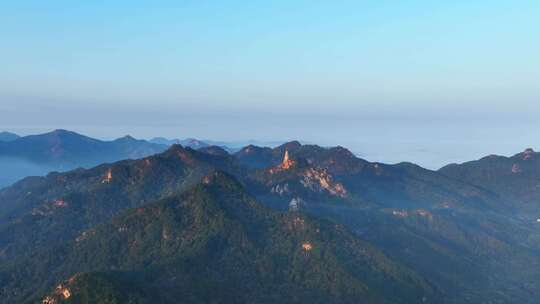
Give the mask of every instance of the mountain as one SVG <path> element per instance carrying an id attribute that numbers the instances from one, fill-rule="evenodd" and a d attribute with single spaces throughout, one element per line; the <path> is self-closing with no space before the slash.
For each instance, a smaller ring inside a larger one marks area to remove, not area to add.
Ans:
<path id="1" fill-rule="evenodd" d="M 197 150 L 204 153 L 213 155 L 218 156 L 224 157 L 228 157 L 229 155 L 228 151 L 223 148 L 219 146 L 207 146 L 197 149 Z"/>
<path id="2" fill-rule="evenodd" d="M 43 290 L 53 290 L 42 299 L 48 301 L 63 300 L 99 303 L 110 303 L 111 296 L 121 302 L 128 298 L 137 303 L 175 303 L 179 301 L 191 303 L 271 303 L 276 302 L 315 303 L 437 303 L 437 293 L 427 281 L 409 269 L 390 260 L 386 256 L 339 225 L 309 217 L 299 213 L 279 213 L 266 208 L 244 192 L 241 185 L 227 174 L 216 172 L 205 177 L 202 182 L 190 190 L 124 213 L 56 247 L 45 248 L 32 257 L 12 262 L 1 270 L 2 301 L 18 301 L 39 298 Z"/>
<path id="3" fill-rule="evenodd" d="M 247 146 L 259 145 L 270 146 L 278 146 L 283 142 L 278 142 L 270 141 L 272 142 L 250 140 L 246 141 L 218 141 L 214 140 L 206 139 L 201 140 L 193 138 L 181 139 L 169 139 L 162 137 L 155 137 L 151 139 L 148 142 L 170 146 L 175 144 L 179 144 L 185 147 L 190 147 L 194 149 L 199 149 L 204 148 L 210 146 L 217 146 L 222 148 L 229 153 L 235 153 Z"/>
<path id="4" fill-rule="evenodd" d="M 155 137 L 148 140 L 149 142 L 157 144 L 170 146 L 176 144 L 180 144 L 181 139 L 169 139 L 162 137 Z"/>
<path id="5" fill-rule="evenodd" d="M 0 142 L 8 142 L 13 141 L 19 138 L 20 137 L 16 134 L 8 132 L 2 131 L 4 132 L 0 132 Z"/>
<path id="6" fill-rule="evenodd" d="M 0 191 L 0 261 L 10 259 L 21 254 L 30 254 L 37 244 L 53 244 L 58 241 L 75 237 L 80 231 L 104 222 L 126 209 L 139 207 L 147 203 L 187 189 L 201 180 L 201 178 L 216 167 L 222 167 L 234 172 L 221 159 L 187 148 L 175 145 L 164 153 L 136 160 L 126 160 L 111 164 L 106 164 L 87 170 L 80 169 L 64 173 L 51 173 L 44 177 L 30 177 Z"/>
<path id="7" fill-rule="evenodd" d="M 235 160 L 241 165 L 251 169 L 249 179 L 257 181 L 263 192 L 272 192 L 275 199 L 281 197 L 283 202 L 287 201 L 297 196 L 312 195 L 326 200 L 331 197 L 366 206 L 375 206 L 389 208 L 447 208 L 474 209 L 478 210 L 488 208 L 505 209 L 509 207 L 495 195 L 478 187 L 470 185 L 409 163 L 390 165 L 369 162 L 359 158 L 343 147 L 324 148 L 313 145 L 302 145 L 296 140 L 271 149 L 252 146 L 246 147 L 234 154 Z M 284 160 L 285 153 L 289 159 Z M 260 189 L 254 185 L 252 189 Z"/>
<path id="8" fill-rule="evenodd" d="M 79 167 L 91 167 L 103 163 L 132 158 L 138 158 L 164 151 L 166 146 L 149 143 L 143 140 L 137 140 L 129 136 L 124 137 L 111 141 L 103 141 L 84 136 L 71 131 L 61 130 L 57 130 L 44 134 L 27 136 L 8 142 L 0 142 L 0 165 L 4 170 L 7 181 L 3 181 L 3 185 L 14 181 L 30 174 L 35 175 L 42 175 L 54 170 L 63 171 Z"/>
<path id="9" fill-rule="evenodd" d="M 149 142 L 157 144 L 165 145 L 170 146 L 176 144 L 177 144 L 195 149 L 197 149 L 209 146 L 211 145 L 207 143 L 193 138 L 183 139 L 185 140 L 175 139 L 169 139 L 161 137 L 156 137 L 151 139 L 150 138 Z"/>
<path id="10" fill-rule="evenodd" d="M 452 178 L 464 181 L 490 191 L 499 195 L 512 204 L 516 211 L 527 217 L 534 216 L 533 221 L 539 216 L 540 207 L 537 203 L 540 199 L 540 154 L 531 149 L 526 149 L 525 151 L 510 157 L 491 155 L 478 160 L 460 164 L 451 164 L 440 169 L 439 173 Z"/>
<path id="11" fill-rule="evenodd" d="M 538 294 L 540 290 L 522 282 L 533 282 L 540 272 L 530 271 L 530 265 L 536 264 L 537 251 L 539 246 L 537 229 L 528 222 L 513 216 L 514 208 L 510 202 L 489 190 L 409 163 L 393 165 L 374 163 L 358 158 L 343 147 L 326 148 L 290 142 L 273 149 L 249 146 L 235 154 L 244 165 L 251 168 L 248 179 L 257 181 L 248 187 L 260 200 L 277 209 L 299 208 L 319 217 L 329 218 L 345 224 L 355 232 L 369 240 L 388 255 L 419 272 L 447 294 L 461 293 L 457 303 L 478 303 L 486 299 L 499 298 L 503 303 L 517 299 L 527 303 L 529 294 Z"/>
<path id="12" fill-rule="evenodd" d="M 216 170 L 235 182 L 230 182 L 265 206 L 278 210 L 277 214 L 298 214 L 342 226 L 353 236 L 383 255 L 393 264 L 411 270 L 416 276 L 425 280 L 438 297 L 438 303 L 482 303 L 496 299 L 500 303 L 533 303 L 540 295 L 540 288 L 534 283 L 540 276 L 537 257 L 540 250 L 540 236 L 536 224 L 515 215 L 513 205 L 498 194 L 475 185 L 408 163 L 393 165 L 374 163 L 359 158 L 343 147 L 322 147 L 290 142 L 274 148 L 249 146 L 232 155 L 218 147 L 206 147 L 198 150 L 175 145 L 162 153 L 135 160 L 127 160 L 92 168 L 28 178 L 0 191 L 0 284 L 6 292 L 14 288 L 6 282 L 19 282 L 11 275 L 22 264 L 34 265 L 33 269 L 50 269 L 40 261 L 48 261 L 53 254 L 43 252 L 50 249 L 55 253 L 70 252 L 73 240 L 84 239 L 126 213 L 134 213 L 159 203 L 183 195 Z M 86 292 L 85 286 L 102 286 L 112 294 L 134 297 L 154 296 L 155 290 L 142 288 L 152 281 L 138 264 L 130 264 L 136 272 L 101 265 L 96 268 L 66 270 L 39 288 L 40 293 L 61 281 L 68 285 L 74 273 L 83 273 L 72 280 L 74 289 Z M 100 235 L 96 244 L 107 244 L 111 230 Z M 44 278 L 40 273 L 20 273 L 18 278 L 27 277 Z M 63 268 L 61 260 L 69 261 L 68 256 L 59 256 L 54 267 Z M 259 231 L 254 223 L 245 223 L 246 230 Z M 61 295 L 61 290 L 51 290 L 51 297 Z M 122 258 L 111 251 L 107 259 Z M 86 261 L 78 260 L 71 265 L 85 265 Z M 144 232 L 154 231 L 149 226 Z M 155 260 L 164 260 L 161 255 Z"/>
<path id="13" fill-rule="evenodd" d="M 248 140 L 224 141 L 219 141 L 207 139 L 203 139 L 204 142 L 210 145 L 217 146 L 226 147 L 226 149 L 229 153 L 233 153 L 237 152 L 243 148 L 250 145 L 270 147 L 275 147 L 281 145 L 284 141 L 270 141 Z"/>
<path id="14" fill-rule="evenodd" d="M 0 156 L 17 157 L 38 163 L 42 163 L 72 166 L 90 166 L 126 158 L 138 158 L 163 151 L 166 147 L 149 143 L 143 140 L 137 140 L 132 137 L 127 136 L 111 141 L 103 141 L 95 139 L 65 130 L 56 130 L 49 133 L 37 135 L 32 135 L 19 138 L 11 142 L 0 144 Z"/>
<path id="15" fill-rule="evenodd" d="M 214 152 L 217 147 L 229 153 L 233 153 L 238 151 L 237 144 L 239 143 L 207 140 L 199 140 L 194 138 L 180 139 L 169 139 L 162 137 L 156 137 L 149 140 L 149 142 L 159 144 L 170 146 L 175 144 L 180 145 L 198 150 L 209 148 L 214 150 Z"/>
<path id="16" fill-rule="evenodd" d="M 274 154 L 274 149 L 267 147 L 261 147 L 250 145 L 243 148 L 234 154 L 235 158 L 244 166 L 250 168 L 266 168 L 277 164 L 282 160 L 283 154 L 276 151 Z"/>

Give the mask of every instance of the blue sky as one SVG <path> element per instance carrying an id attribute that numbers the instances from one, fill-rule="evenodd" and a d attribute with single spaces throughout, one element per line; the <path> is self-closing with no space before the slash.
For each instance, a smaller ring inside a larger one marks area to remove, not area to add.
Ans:
<path id="1" fill-rule="evenodd" d="M 448 137 L 457 138 L 470 132 L 450 132 L 454 123 L 469 125 L 482 134 L 501 124 L 516 126 L 515 133 L 523 134 L 536 129 L 536 118 L 540 112 L 540 1 L 374 1 L 153 1 L 3 1 L 0 9 L 0 128 L 26 132 L 58 127 L 69 128 L 104 137 L 133 133 L 137 136 L 194 136 L 221 139 L 239 139 L 256 138 L 278 140 L 287 137 L 305 138 L 311 141 L 329 142 L 338 137 L 343 140 L 393 126 L 392 133 L 415 127 L 448 133 Z M 395 141 L 403 139 L 380 133 Z M 519 142 L 534 141 L 532 136 Z"/>

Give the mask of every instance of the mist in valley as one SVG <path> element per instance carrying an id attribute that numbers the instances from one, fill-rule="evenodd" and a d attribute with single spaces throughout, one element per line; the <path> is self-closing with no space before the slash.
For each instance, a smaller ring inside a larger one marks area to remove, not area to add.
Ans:
<path id="1" fill-rule="evenodd" d="M 26 177 L 31 176 L 42 176 L 52 171 L 57 170 L 51 166 L 41 165 L 37 164 L 21 159 L 17 158 L 5 157 L 0 157 L 0 188 L 6 187 Z"/>

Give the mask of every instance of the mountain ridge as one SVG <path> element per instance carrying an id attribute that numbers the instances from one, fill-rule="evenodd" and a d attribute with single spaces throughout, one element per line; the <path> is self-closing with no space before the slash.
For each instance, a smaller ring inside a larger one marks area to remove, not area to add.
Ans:
<path id="1" fill-rule="evenodd" d="M 478 160 L 466 162 L 461 164 L 450 164 L 438 170 L 439 173 L 455 179 L 459 179 L 497 194 L 511 202 L 515 209 L 523 214 L 540 212 L 540 207 L 535 204 L 540 198 L 540 189 L 538 180 L 540 180 L 540 153 L 536 152 L 532 148 L 527 148 L 523 152 L 510 156 L 504 156 L 492 155 L 484 157 Z"/>
<path id="2" fill-rule="evenodd" d="M 92 167 L 104 163 L 127 159 L 139 158 L 164 151 L 166 146 L 154 144 L 141 140 L 137 140 L 130 136 L 126 136 L 112 141 L 103 141 L 66 130 L 58 129 L 47 133 L 24 136 L 8 142 L 0 142 L 0 169 L 6 173 L 4 184 L 0 184 L 0 188 L 28 175 L 43 175 L 52 171 L 64 171 L 81 167 Z M 26 172 L 25 167 L 30 167 Z M 19 161 L 22 165 L 16 165 Z"/>
<path id="3" fill-rule="evenodd" d="M 396 264 L 366 243 L 359 240 L 342 227 L 329 222 L 320 221 L 297 213 L 277 213 L 258 203 L 242 190 L 241 184 L 228 174 L 215 170 L 186 193 L 175 195 L 115 217 L 112 221 L 88 231 L 63 249 L 55 248 L 56 258 L 45 253 L 41 261 L 46 265 L 57 265 L 55 260 L 62 259 L 62 263 L 52 274 L 52 278 L 65 276 L 66 283 L 59 285 L 45 299 L 76 299 L 82 295 L 72 283 L 82 264 L 86 273 L 114 270 L 121 273 L 136 272 L 144 265 L 147 280 L 142 292 L 150 294 L 160 286 L 163 303 L 174 303 L 180 297 L 192 303 L 215 301 L 219 303 L 234 302 L 247 302 L 268 303 L 278 300 L 301 303 L 324 303 L 331 300 L 337 303 L 355 303 L 361 298 L 367 303 L 390 303 L 433 302 L 437 293 L 426 281 L 403 266 Z M 13 282 L 19 277 L 31 278 L 43 276 L 29 268 L 21 274 L 16 262 L 11 271 L 1 277 Z M 201 284 L 215 287 L 209 294 L 206 289 L 198 290 Z M 32 291 L 23 289 L 19 292 L 33 298 Z M 220 278 L 224 275 L 228 278 L 225 282 Z M 27 264 L 27 259 L 17 262 Z M 91 290 L 95 295 L 101 290 Z M 8 297 L 12 293 L 3 293 Z M 238 269 L 239 260 L 242 266 Z"/>
<path id="4" fill-rule="evenodd" d="M 240 187 L 260 203 L 286 214 L 304 214 L 341 225 L 394 262 L 414 271 L 440 293 L 441 302 L 450 301 L 451 296 L 460 293 L 459 303 L 477 303 L 497 295 L 503 304 L 515 299 L 527 304 L 531 295 L 540 294 L 536 286 L 520 285 L 539 275 L 535 270 L 535 256 L 540 247 L 540 235 L 531 223 L 513 215 L 513 206 L 494 192 L 410 163 L 392 165 L 370 162 L 359 158 L 343 147 L 324 148 L 314 145 L 303 145 L 293 141 L 274 148 L 250 146 L 232 155 L 218 147 L 192 148 L 174 145 L 161 153 L 139 159 L 104 164 L 90 169 L 79 169 L 64 173 L 52 173 L 45 177 L 28 178 L 0 191 L 0 262 L 5 264 L 16 259 L 31 261 L 47 260 L 54 251 L 41 258 L 35 258 L 47 247 L 63 246 L 65 240 L 75 240 L 88 237 L 92 230 L 110 223 L 123 214 L 133 212 L 175 195 L 181 195 L 193 187 L 212 184 L 211 173 L 217 171 L 236 180 L 227 184 L 233 189 Z M 116 273 L 114 269 L 88 269 L 88 276 L 82 284 L 105 282 L 114 285 L 130 282 L 136 285 L 141 279 L 134 273 Z M 65 273 L 52 284 L 69 279 L 69 273 Z M 108 239 L 107 234 L 99 234 L 102 240 Z M 228 193 L 222 189 L 212 195 Z M 526 161 L 533 161 L 536 157 L 528 157 Z"/>

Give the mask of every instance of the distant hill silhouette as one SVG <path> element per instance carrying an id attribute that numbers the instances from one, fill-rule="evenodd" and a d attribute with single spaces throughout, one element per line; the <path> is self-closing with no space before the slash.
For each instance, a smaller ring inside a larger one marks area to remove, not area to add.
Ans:
<path id="1" fill-rule="evenodd" d="M 175 144 L 179 144 L 183 146 L 188 147 L 195 149 L 197 149 L 209 146 L 209 144 L 203 141 L 192 138 L 184 139 L 183 140 L 179 139 L 168 139 L 161 137 L 157 137 L 150 139 L 149 142 L 164 145 L 170 146 Z"/>
<path id="2" fill-rule="evenodd" d="M 118 161 L 124 159 L 134 159 L 164 151 L 167 147 L 163 145 L 153 144 L 143 140 L 137 140 L 130 136 L 126 136 L 112 141 L 103 141 L 65 130 L 56 130 L 48 133 L 21 137 L 8 142 L 0 142 L 0 167 L 4 168 L 4 174 L 10 178 L 4 184 L 15 181 L 29 174 L 36 175 L 43 175 L 52 170 L 64 171 L 79 167 L 91 167 L 102 163 Z M 25 167 L 30 167 L 32 170 L 24 171 Z M 20 166 L 13 166 L 20 162 Z"/>
<path id="3" fill-rule="evenodd" d="M 4 132 L 0 132 L 0 142 L 7 142 L 15 140 L 19 138 L 19 136 L 18 135 L 14 133 L 8 132 L 2 131 Z"/>

